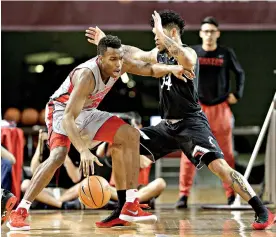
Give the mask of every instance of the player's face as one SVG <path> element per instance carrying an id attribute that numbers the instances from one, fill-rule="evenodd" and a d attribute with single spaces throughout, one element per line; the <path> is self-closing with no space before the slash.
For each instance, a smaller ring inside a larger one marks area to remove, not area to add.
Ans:
<path id="1" fill-rule="evenodd" d="M 156 47 L 160 53 L 162 51 L 167 48 L 160 42 L 160 41 L 157 36 L 155 32 L 155 28 L 153 28 L 152 31 L 155 36 L 154 38 Z M 170 32 L 164 28 L 163 27 L 163 31 L 165 35 L 171 38 Z"/>
<path id="2" fill-rule="evenodd" d="M 106 74 L 111 77 L 116 78 L 120 76 L 123 63 L 123 52 L 122 48 L 116 49 L 108 47 L 104 55 L 99 55 L 103 69 Z"/>
<path id="3" fill-rule="evenodd" d="M 201 25 L 200 36 L 202 38 L 203 44 L 212 45 L 216 43 L 218 38 L 220 37 L 220 32 L 216 26 L 212 24 L 206 24 L 208 23 Z"/>

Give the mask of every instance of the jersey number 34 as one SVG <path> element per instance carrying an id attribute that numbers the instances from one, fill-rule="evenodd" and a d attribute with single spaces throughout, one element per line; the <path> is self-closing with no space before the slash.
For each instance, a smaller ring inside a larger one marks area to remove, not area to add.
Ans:
<path id="1" fill-rule="evenodd" d="M 162 90 L 165 85 L 167 86 L 167 90 L 170 90 L 171 85 L 172 87 L 171 78 L 171 74 L 172 73 L 168 74 L 162 77 L 163 81 L 162 86 L 161 84 L 161 88 Z"/>

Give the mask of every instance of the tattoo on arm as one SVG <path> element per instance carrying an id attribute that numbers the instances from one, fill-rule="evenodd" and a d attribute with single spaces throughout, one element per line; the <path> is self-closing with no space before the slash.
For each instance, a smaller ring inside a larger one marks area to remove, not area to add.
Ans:
<path id="1" fill-rule="evenodd" d="M 133 58 L 133 59 L 149 63 L 156 63 L 156 56 L 153 52 L 153 50 L 151 51 L 144 51 L 136 47 L 127 45 L 123 45 L 124 58 L 126 57 Z"/>
<path id="2" fill-rule="evenodd" d="M 182 49 L 182 46 L 179 45 L 174 41 L 168 37 L 165 37 L 164 42 L 165 45 L 168 50 L 174 57 L 185 56 L 185 55 Z"/>

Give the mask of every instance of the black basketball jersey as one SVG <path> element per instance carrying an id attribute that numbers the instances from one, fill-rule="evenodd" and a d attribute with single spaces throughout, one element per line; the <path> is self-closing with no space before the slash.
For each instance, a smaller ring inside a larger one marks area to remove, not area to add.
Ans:
<path id="1" fill-rule="evenodd" d="M 160 89 L 160 114 L 163 119 L 181 119 L 192 115 L 196 112 L 202 110 L 199 104 L 197 91 L 198 79 L 199 66 L 198 61 L 195 68 L 196 79 L 192 80 L 187 79 L 187 83 L 177 78 L 172 74 L 168 74 L 159 79 Z M 171 65 L 176 65 L 178 64 L 175 58 L 169 58 L 166 52 L 159 52 L 157 56 L 157 61 L 164 64 Z"/>

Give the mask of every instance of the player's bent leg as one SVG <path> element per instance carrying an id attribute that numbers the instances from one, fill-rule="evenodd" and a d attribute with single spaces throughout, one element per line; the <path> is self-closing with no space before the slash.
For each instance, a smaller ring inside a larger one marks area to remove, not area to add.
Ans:
<path id="1" fill-rule="evenodd" d="M 96 222 L 96 226 L 100 228 L 108 228 L 116 226 L 125 226 L 130 225 L 130 223 L 126 221 L 119 219 L 120 214 L 123 207 L 125 203 L 126 197 L 126 174 L 124 164 L 124 159 L 123 152 L 124 154 L 123 146 L 118 144 L 118 141 L 117 144 L 113 144 L 111 147 L 112 164 L 112 168 L 115 181 L 117 190 L 117 192 L 116 193 L 116 189 L 112 187 L 112 196 L 118 200 L 118 204 L 117 206 L 109 216 L 103 220 L 98 222 Z"/>
<path id="2" fill-rule="evenodd" d="M 51 151 L 49 158 L 38 167 L 33 176 L 29 186 L 22 200 L 16 210 L 11 213 L 7 226 L 12 230 L 29 230 L 31 226 L 27 223 L 25 221 L 28 216 L 28 210 L 31 205 L 31 203 L 42 190 L 44 188 L 48 185 L 53 176 L 55 172 L 63 163 L 66 157 L 68 151 L 68 147 L 57 147 Z"/>
<path id="3" fill-rule="evenodd" d="M 269 211 L 263 204 L 260 199 L 256 195 L 256 194 L 248 182 L 241 174 L 230 167 L 224 159 L 216 159 L 212 161 L 212 162 L 208 164 L 208 168 L 215 174 L 224 182 L 228 184 L 246 201 L 250 204 L 256 213 L 256 219 L 252 225 L 253 229 L 264 229 L 268 228 L 276 222 L 276 216 Z"/>
<path id="4" fill-rule="evenodd" d="M 231 168 L 235 168 L 235 161 L 233 153 L 232 134 L 232 127 L 231 129 L 230 119 L 225 118 L 220 120 L 222 121 L 230 121 L 223 123 L 223 128 L 218 127 L 214 129 L 217 131 L 214 133 L 218 143 L 220 147 L 223 152 L 225 161 L 228 163 Z M 229 205 L 233 204 L 235 197 L 235 193 L 233 189 L 227 183 L 223 183 L 223 188 L 224 186 L 226 196 L 228 200 Z"/>
<path id="5" fill-rule="evenodd" d="M 139 173 L 140 163 L 139 145 L 140 139 L 140 135 L 138 130 L 127 124 L 125 124 L 118 129 L 115 135 L 113 144 L 119 146 L 123 152 L 123 159 L 126 175 L 126 188 L 129 189 L 136 189 L 137 187 Z M 114 157 L 114 159 L 119 159 L 116 157 Z M 117 183 L 116 177 L 115 179 L 116 183 Z"/>
<path id="6" fill-rule="evenodd" d="M 136 189 L 138 184 L 138 180 L 140 164 L 140 156 L 139 152 L 140 142 L 140 134 L 138 130 L 129 125 L 124 125 L 119 128 L 115 136 L 114 141 L 115 144 L 119 144 L 123 146 L 123 151 L 126 175 L 126 202 L 123 207 L 121 213 L 119 217 L 122 220 L 130 222 L 139 222 L 156 221 L 157 217 L 150 213 L 146 212 L 141 209 L 138 197 L 138 193 Z M 117 184 L 117 181 L 115 176 L 115 180 Z"/>

